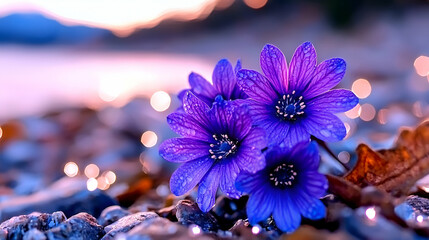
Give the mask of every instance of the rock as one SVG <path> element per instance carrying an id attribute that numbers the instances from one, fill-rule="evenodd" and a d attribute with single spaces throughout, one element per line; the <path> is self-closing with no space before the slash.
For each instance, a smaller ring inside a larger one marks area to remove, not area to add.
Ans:
<path id="1" fill-rule="evenodd" d="M 176 206 L 170 206 L 161 209 L 156 212 L 160 217 L 166 218 L 170 220 L 170 221 L 177 222 L 176 211 Z"/>
<path id="2" fill-rule="evenodd" d="M 173 239 L 178 240 L 199 239 L 204 240 L 213 239 L 217 239 L 215 238 L 201 233 L 195 234 L 189 229 L 177 223 L 172 222 L 164 218 L 154 218 L 143 222 L 131 230 L 125 235 L 125 239 L 130 240 L 134 240 L 147 239 L 156 240 Z"/>
<path id="3" fill-rule="evenodd" d="M 45 234 L 40 231 L 41 230 L 36 229 L 32 229 L 28 231 L 24 234 L 23 240 L 45 240 L 47 239 Z"/>
<path id="4" fill-rule="evenodd" d="M 221 229 L 226 230 L 230 228 L 240 219 L 247 219 L 246 210 L 246 205 L 248 198 L 247 196 L 242 197 L 239 199 L 232 199 L 222 196 L 217 199 L 215 206 L 210 212 L 216 217 L 221 228 Z"/>
<path id="5" fill-rule="evenodd" d="M 411 195 L 406 199 L 406 203 L 410 205 L 413 209 L 415 213 L 415 214 L 429 216 L 429 199 Z"/>
<path id="6" fill-rule="evenodd" d="M 215 217 L 210 213 L 205 213 L 200 210 L 196 203 L 192 202 L 188 200 L 180 200 L 176 206 L 176 215 L 178 222 L 184 225 L 188 225 L 195 224 L 201 227 L 202 231 L 211 231 L 215 232 L 219 229 L 219 225 Z"/>
<path id="7" fill-rule="evenodd" d="M 46 232 L 47 238 L 50 240 L 61 240 L 65 239 L 78 240 L 93 240 L 100 239 L 105 233 L 102 226 L 99 225 L 94 217 L 87 213 L 80 213 L 71 217 L 67 220 L 56 227 L 51 229 Z"/>
<path id="8" fill-rule="evenodd" d="M 60 212 L 54 212 L 53 214 L 39 213 L 34 213 L 27 215 L 22 215 L 14 217 L 4 222 L 0 225 L 0 229 L 7 235 L 8 239 L 21 239 L 25 237 L 26 233 L 34 229 L 38 230 L 42 232 L 57 226 L 57 225 L 66 220 L 64 213 Z M 27 238 L 32 237 L 32 235 L 34 239 L 39 239 L 36 231 L 32 231 Z"/>
<path id="9" fill-rule="evenodd" d="M 98 223 L 104 227 L 105 227 L 128 215 L 130 215 L 130 212 L 124 209 L 117 205 L 113 205 L 115 206 L 111 206 L 103 210 L 99 218 L 98 219 Z"/>
<path id="10" fill-rule="evenodd" d="M 31 195 L 14 197 L 0 203 L 0 222 L 15 216 L 28 214 L 34 212 L 49 212 L 62 211 L 67 216 L 71 216 L 80 212 L 86 212 L 94 216 L 98 217 L 100 214 L 106 207 L 117 204 L 115 200 L 114 200 L 103 192 L 98 190 L 91 192 L 86 189 L 86 179 L 80 178 L 68 178 L 68 177 L 59 180 L 48 188 Z"/>
<path id="11" fill-rule="evenodd" d="M 112 224 L 105 227 L 104 230 L 106 231 L 106 235 L 101 239 L 103 240 L 107 240 L 114 239 L 115 236 L 120 233 L 125 233 L 129 231 L 133 228 L 146 220 L 159 217 L 156 213 L 152 212 L 140 212 L 130 215 L 126 216 L 120 219 Z"/>

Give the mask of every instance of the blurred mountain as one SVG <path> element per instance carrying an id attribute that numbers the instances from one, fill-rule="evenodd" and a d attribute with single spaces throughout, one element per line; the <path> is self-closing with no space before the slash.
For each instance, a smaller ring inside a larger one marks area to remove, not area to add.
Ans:
<path id="1" fill-rule="evenodd" d="M 83 26 L 66 26 L 54 20 L 37 13 L 22 13 L 18 14 L 13 14 L 0 18 L 0 43 L 13 43 L 36 44 L 40 44 L 61 43 L 70 44 L 82 42 L 90 42 L 113 35 L 109 30 L 95 28 Z"/>

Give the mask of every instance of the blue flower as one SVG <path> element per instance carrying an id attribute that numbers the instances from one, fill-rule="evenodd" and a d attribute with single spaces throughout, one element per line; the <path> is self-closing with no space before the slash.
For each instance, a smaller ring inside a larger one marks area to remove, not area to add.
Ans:
<path id="1" fill-rule="evenodd" d="M 260 63 L 264 75 L 252 70 L 243 69 L 238 72 L 238 83 L 249 97 L 250 112 L 254 117 L 255 124 L 265 129 L 271 146 L 284 143 L 289 147 L 295 146 L 298 142 L 309 141 L 311 135 L 328 142 L 342 140 L 346 135 L 346 129 L 341 120 L 333 114 L 350 110 L 358 103 L 358 99 L 351 91 L 343 89 L 329 90 L 339 83 L 345 74 L 346 64 L 343 59 L 335 58 L 327 60 L 316 66 L 316 51 L 311 43 L 306 42 L 296 49 L 288 69 L 285 57 L 279 49 L 272 45 L 266 45 L 261 52 Z"/>
<path id="2" fill-rule="evenodd" d="M 301 215 L 306 218 L 313 219 L 319 219 L 325 217 L 325 205 L 318 199 L 324 195 L 328 185 L 326 177 L 318 172 L 319 160 L 317 145 L 313 142 L 309 143 L 301 143 L 291 148 L 279 148 L 271 149 L 266 152 L 266 167 L 262 170 L 254 174 L 242 172 L 236 179 L 236 189 L 249 194 L 249 199 L 247 203 L 247 213 L 250 224 L 255 224 L 266 219 L 271 215 L 279 229 L 285 232 L 289 232 L 293 231 L 299 227 L 301 220 Z"/>
<path id="3" fill-rule="evenodd" d="M 172 175 L 170 181 L 170 187 L 173 194 L 178 195 L 183 195 L 199 184 L 197 202 L 202 211 L 207 212 L 214 205 L 216 192 L 219 187 L 228 197 L 239 198 L 241 193 L 235 189 L 234 185 L 236 177 L 240 171 L 257 172 L 265 166 L 265 160 L 261 150 L 266 147 L 265 133 L 262 129 L 252 127 L 252 121 L 249 115 L 247 106 L 234 104 L 230 101 L 223 100 L 221 96 L 217 97 L 211 108 L 192 93 L 188 91 L 183 100 L 183 106 L 184 112 L 176 112 L 169 115 L 167 120 L 172 130 L 185 137 L 169 139 L 163 142 L 160 147 L 160 155 L 169 162 L 184 163 Z"/>
<path id="4" fill-rule="evenodd" d="M 190 91 L 196 96 L 203 101 L 208 105 L 211 106 L 217 96 L 221 95 L 223 99 L 228 100 L 244 99 L 248 97 L 237 84 L 236 73 L 242 68 L 240 59 L 238 60 L 234 70 L 230 62 L 226 59 L 223 59 L 218 62 L 213 71 L 212 79 L 213 81 L 213 85 L 208 82 L 205 78 L 198 74 L 193 72 L 189 75 L 189 79 L 188 79 L 191 89 L 187 89 L 182 91 L 179 95 L 179 99 L 183 99 L 183 97 L 187 91 Z"/>

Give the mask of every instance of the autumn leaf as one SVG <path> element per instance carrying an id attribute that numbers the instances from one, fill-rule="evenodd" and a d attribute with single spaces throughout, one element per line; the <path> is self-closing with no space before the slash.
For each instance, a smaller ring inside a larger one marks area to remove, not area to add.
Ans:
<path id="1" fill-rule="evenodd" d="M 392 193 L 394 195 L 401 195 L 406 194 L 415 183 L 415 182 L 429 173 L 429 121 L 425 121 L 414 130 L 406 129 L 401 132 L 393 149 L 375 151 L 364 144 L 359 145 L 357 149 L 358 160 L 355 166 L 344 178 L 360 187 L 371 185 L 375 186 L 382 190 Z"/>

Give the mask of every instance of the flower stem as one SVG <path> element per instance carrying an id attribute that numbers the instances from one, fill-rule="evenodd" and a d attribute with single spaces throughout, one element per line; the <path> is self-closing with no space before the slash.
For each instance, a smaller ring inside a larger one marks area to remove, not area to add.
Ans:
<path id="1" fill-rule="evenodd" d="M 348 171 L 350 170 L 349 166 L 342 162 L 337 156 L 329 147 L 325 142 L 319 139 L 312 136 L 312 139 L 316 141 L 318 144 L 320 146 L 331 156 L 339 163 L 343 166 L 346 171 Z"/>

